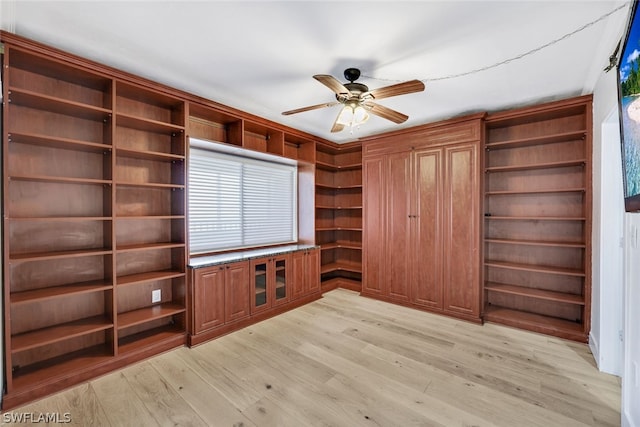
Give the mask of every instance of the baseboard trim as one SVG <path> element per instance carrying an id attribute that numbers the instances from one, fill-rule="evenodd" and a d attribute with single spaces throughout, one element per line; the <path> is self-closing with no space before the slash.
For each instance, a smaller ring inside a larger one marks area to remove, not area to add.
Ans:
<path id="1" fill-rule="evenodd" d="M 591 351 L 595 361 L 597 367 L 599 371 L 602 371 L 601 366 L 600 355 L 599 350 L 599 346 L 598 342 L 592 332 L 590 332 L 588 338 L 588 345 Z"/>

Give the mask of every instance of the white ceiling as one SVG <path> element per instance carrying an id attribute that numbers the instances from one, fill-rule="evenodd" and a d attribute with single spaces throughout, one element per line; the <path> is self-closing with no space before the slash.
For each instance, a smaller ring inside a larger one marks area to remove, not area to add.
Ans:
<path id="1" fill-rule="evenodd" d="M 46 1 L 0 0 L 0 22 L 4 29 L 35 40 L 307 132 L 337 142 L 347 142 L 361 137 L 479 111 L 494 111 L 582 94 L 591 93 L 625 27 L 630 5 L 625 1 L 325 1 Z M 335 100 L 333 92 L 312 78 L 313 74 L 330 74 L 344 82 L 343 69 L 350 67 L 361 68 L 363 76 L 359 81 L 372 89 L 411 79 L 424 80 L 426 91 L 385 99 L 378 102 L 410 116 L 402 126 L 374 116 L 358 130 L 329 133 L 340 107 L 336 106 L 283 117 L 282 111 Z M 562 38 L 621 6 L 622 9 L 572 35 Z M 508 63 L 462 76 L 438 79 L 487 67 L 504 61 Z"/>

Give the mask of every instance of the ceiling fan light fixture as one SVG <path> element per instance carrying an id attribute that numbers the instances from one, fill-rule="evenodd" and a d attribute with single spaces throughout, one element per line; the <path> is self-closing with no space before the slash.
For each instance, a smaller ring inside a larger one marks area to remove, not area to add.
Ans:
<path id="1" fill-rule="evenodd" d="M 353 117 L 355 125 L 359 125 L 366 122 L 369 118 L 369 115 L 365 108 L 361 106 L 357 106 L 354 110 L 354 117 Z"/>
<path id="2" fill-rule="evenodd" d="M 364 123 L 369 119 L 369 115 L 365 108 L 361 106 L 357 105 L 350 104 L 346 104 L 340 113 L 336 122 L 336 123 L 347 126 L 358 126 Z"/>

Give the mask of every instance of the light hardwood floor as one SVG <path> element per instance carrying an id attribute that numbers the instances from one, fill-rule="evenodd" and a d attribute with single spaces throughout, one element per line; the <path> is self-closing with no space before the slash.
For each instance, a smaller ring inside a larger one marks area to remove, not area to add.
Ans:
<path id="1" fill-rule="evenodd" d="M 615 426 L 620 424 L 620 383 L 619 378 L 598 372 L 586 345 L 490 324 L 476 325 L 364 298 L 351 291 L 335 290 L 313 303 L 229 335 L 193 348 L 180 348 L 11 411 L 15 413 L 70 413 L 71 425 L 94 426 L 153 426 L 157 425 L 202 426 L 508 426 Z"/>

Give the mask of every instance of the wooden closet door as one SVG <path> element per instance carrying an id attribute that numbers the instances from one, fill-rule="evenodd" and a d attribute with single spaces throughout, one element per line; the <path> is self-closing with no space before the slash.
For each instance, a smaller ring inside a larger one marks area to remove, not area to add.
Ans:
<path id="1" fill-rule="evenodd" d="M 363 161 L 363 207 L 363 234 L 362 238 L 363 244 L 362 265 L 363 271 L 362 294 L 382 295 L 385 284 L 384 275 L 384 246 L 385 240 L 384 229 L 385 213 L 384 156 L 374 157 Z"/>
<path id="2" fill-rule="evenodd" d="M 415 219 L 411 208 L 413 195 L 412 170 L 411 166 L 412 160 L 412 153 L 408 151 L 388 155 L 386 166 L 386 205 L 387 211 L 386 256 L 384 260 L 387 267 L 386 278 L 388 285 L 388 296 L 394 300 L 403 301 L 409 301 L 409 292 L 411 279 L 413 253 L 411 229 L 411 224 Z"/>
<path id="3" fill-rule="evenodd" d="M 443 215 L 442 148 L 418 150 L 414 155 L 414 176 L 415 194 L 413 212 L 417 215 L 413 218 L 411 235 L 414 239 L 413 252 L 413 261 L 414 271 L 411 283 L 411 301 L 416 304 L 430 308 L 443 309 L 443 258 L 442 229 Z"/>
<path id="4" fill-rule="evenodd" d="M 444 169 L 445 212 L 443 232 L 444 250 L 444 310 L 468 316 L 478 317 L 480 309 L 479 256 L 479 196 L 480 192 L 478 170 L 479 164 L 477 143 L 453 145 L 444 149 L 445 162 Z"/>

